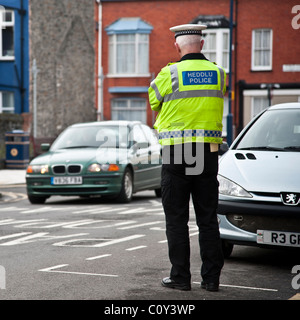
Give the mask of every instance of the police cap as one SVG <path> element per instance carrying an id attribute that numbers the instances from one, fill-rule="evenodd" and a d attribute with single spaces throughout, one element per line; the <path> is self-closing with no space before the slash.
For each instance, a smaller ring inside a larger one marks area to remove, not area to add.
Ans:
<path id="1" fill-rule="evenodd" d="M 170 28 L 170 32 L 171 31 L 175 33 L 175 38 L 182 35 L 202 35 L 202 30 L 206 29 L 207 27 L 206 25 L 200 24 L 183 24 L 185 25 L 180 25 Z"/>

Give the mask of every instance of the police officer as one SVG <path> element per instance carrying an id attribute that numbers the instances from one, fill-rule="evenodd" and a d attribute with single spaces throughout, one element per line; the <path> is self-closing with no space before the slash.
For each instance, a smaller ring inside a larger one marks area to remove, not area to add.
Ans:
<path id="1" fill-rule="evenodd" d="M 166 221 L 166 229 L 171 267 L 170 276 L 162 280 L 161 284 L 165 287 L 183 290 L 191 290 L 189 227 L 188 229 L 190 194 L 193 202 L 199 234 L 200 253 L 202 262 L 201 271 L 202 280 L 201 287 L 209 291 L 218 291 L 220 274 L 224 263 L 216 211 L 218 200 L 218 147 L 222 142 L 222 123 L 224 96 L 226 89 L 226 73 L 221 67 L 207 60 L 201 52 L 204 42 L 201 36 L 205 25 L 188 24 L 169 28 L 175 35 L 175 47 L 181 59 L 176 63 L 170 63 L 164 67 L 152 82 L 148 91 L 151 108 L 158 113 L 154 127 L 159 132 L 159 141 L 163 146 L 162 189 L 162 200 Z"/>

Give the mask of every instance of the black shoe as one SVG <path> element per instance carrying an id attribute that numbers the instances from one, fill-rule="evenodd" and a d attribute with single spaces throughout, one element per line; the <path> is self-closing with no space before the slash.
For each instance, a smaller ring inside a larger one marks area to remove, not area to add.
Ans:
<path id="1" fill-rule="evenodd" d="M 219 289 L 219 283 L 207 283 L 204 281 L 202 281 L 201 284 L 201 288 L 208 290 L 206 291 L 217 292 Z"/>
<path id="2" fill-rule="evenodd" d="M 161 282 L 162 286 L 169 288 L 181 290 L 187 291 L 191 290 L 191 285 L 186 283 L 179 283 L 173 280 L 168 277 L 165 277 Z"/>

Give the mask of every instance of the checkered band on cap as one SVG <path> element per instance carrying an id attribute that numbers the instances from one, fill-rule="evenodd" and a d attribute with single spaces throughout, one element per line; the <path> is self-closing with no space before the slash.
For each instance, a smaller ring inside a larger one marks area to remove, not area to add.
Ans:
<path id="1" fill-rule="evenodd" d="M 175 33 L 175 38 L 182 35 L 202 35 L 202 30 L 204 30 L 208 27 L 206 25 L 198 24 L 183 24 L 185 25 L 180 25 L 169 28 L 171 29 L 169 30 Z"/>
<path id="2" fill-rule="evenodd" d="M 175 38 L 179 37 L 177 36 L 188 35 L 198 35 L 202 36 L 202 30 L 185 30 L 181 31 L 175 33 Z"/>

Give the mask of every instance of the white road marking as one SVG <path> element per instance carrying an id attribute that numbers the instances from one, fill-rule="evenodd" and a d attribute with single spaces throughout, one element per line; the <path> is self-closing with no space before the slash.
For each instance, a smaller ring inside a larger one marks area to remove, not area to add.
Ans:
<path id="1" fill-rule="evenodd" d="M 120 230 L 124 230 L 140 227 L 147 226 L 156 224 L 163 223 L 163 221 L 157 221 L 153 222 L 146 223 L 140 224 L 138 224 L 130 226 L 123 227 L 117 228 Z"/>
<path id="2" fill-rule="evenodd" d="M 11 192 L 2 192 L 2 196 L 3 195 L 8 197 L 8 199 L 4 199 L 3 201 L 4 203 L 7 202 L 16 202 L 18 201 L 27 199 L 27 195 L 26 194 Z"/>
<path id="3" fill-rule="evenodd" d="M 18 239 L 7 242 L 1 244 L 1 246 L 10 246 L 22 244 L 33 242 L 37 239 L 35 238 L 39 238 L 43 237 L 49 233 L 41 233 L 33 234 L 29 233 L 29 235 L 22 237 Z"/>
<path id="4" fill-rule="evenodd" d="M 144 248 L 148 247 L 146 246 L 140 245 L 142 246 L 139 246 L 131 248 L 126 249 L 126 251 L 132 251 Z"/>
<path id="5" fill-rule="evenodd" d="M 60 268 L 68 266 L 68 264 L 61 264 L 63 265 L 59 265 L 43 269 L 38 270 L 38 271 L 43 272 L 63 273 L 68 274 L 85 275 L 99 276 L 106 277 L 118 277 L 118 275 L 106 274 L 89 273 L 79 272 L 69 271 L 55 270 Z"/>
<path id="6" fill-rule="evenodd" d="M 21 232 L 23 233 L 18 233 L 5 236 L 0 237 L 0 241 L 3 240 L 12 238 L 28 235 L 32 233 L 30 232 Z"/>
<path id="7" fill-rule="evenodd" d="M 69 265 L 67 264 L 62 264 L 60 265 L 55 266 L 51 267 L 50 267 L 43 269 L 38 270 L 38 271 L 49 272 L 55 270 L 53 269 L 58 269 Z"/>
<path id="8" fill-rule="evenodd" d="M 51 211 L 51 212 L 54 211 L 61 211 L 61 208 L 56 208 L 50 207 L 44 206 L 46 207 L 42 207 L 34 209 L 25 210 L 23 209 L 24 210 L 20 213 L 22 214 L 39 213 L 47 212 L 47 213 Z"/>
<path id="9" fill-rule="evenodd" d="M 124 211 L 120 211 L 118 214 L 124 215 L 128 214 L 139 213 L 143 213 L 141 214 L 147 213 L 157 215 L 163 215 L 163 209 L 161 208 L 148 208 L 148 209 L 144 207 L 140 207 L 136 208 L 130 209 Z"/>
<path id="10" fill-rule="evenodd" d="M 118 211 L 121 209 L 118 207 L 95 207 L 97 208 L 93 207 L 88 209 L 78 210 L 71 213 L 76 214 L 80 214 L 84 213 L 89 214 L 97 214 L 106 213 L 106 212 L 110 213 L 114 211 Z"/>
<path id="11" fill-rule="evenodd" d="M 133 240 L 142 237 L 146 236 L 144 235 L 134 235 L 126 237 L 119 239 L 74 239 L 60 242 L 52 244 L 55 246 L 64 246 L 83 247 L 90 247 L 97 248 L 112 245 L 126 241 Z M 99 244 L 85 245 L 78 244 L 80 245 L 76 245 L 76 242 L 80 241 L 78 242 L 89 241 L 105 241 Z"/>
<path id="12" fill-rule="evenodd" d="M 102 255 L 96 256 L 87 258 L 84 260 L 88 260 L 89 261 L 90 260 L 94 260 L 103 258 L 111 256 L 113 254 L 104 254 Z"/>
<path id="13" fill-rule="evenodd" d="M 17 233 L 10 235 L 0 237 L 0 241 L 5 240 L 11 238 L 19 238 L 14 240 L 6 242 L 0 244 L 0 246 L 9 246 L 25 244 L 37 241 L 54 240 L 65 238 L 75 237 L 87 235 L 86 233 L 75 234 L 62 236 L 50 236 L 49 233 L 40 233 L 32 234 L 32 232 L 23 232 L 21 233 Z"/>
<path id="14" fill-rule="evenodd" d="M 265 291 L 278 292 L 278 290 L 276 289 L 263 288 L 255 287 L 243 286 L 235 285 L 221 284 L 218 286 L 222 287 L 226 287 L 242 289 L 254 290 Z M 200 282 L 192 282 L 195 284 L 199 284 L 200 286 Z"/>

